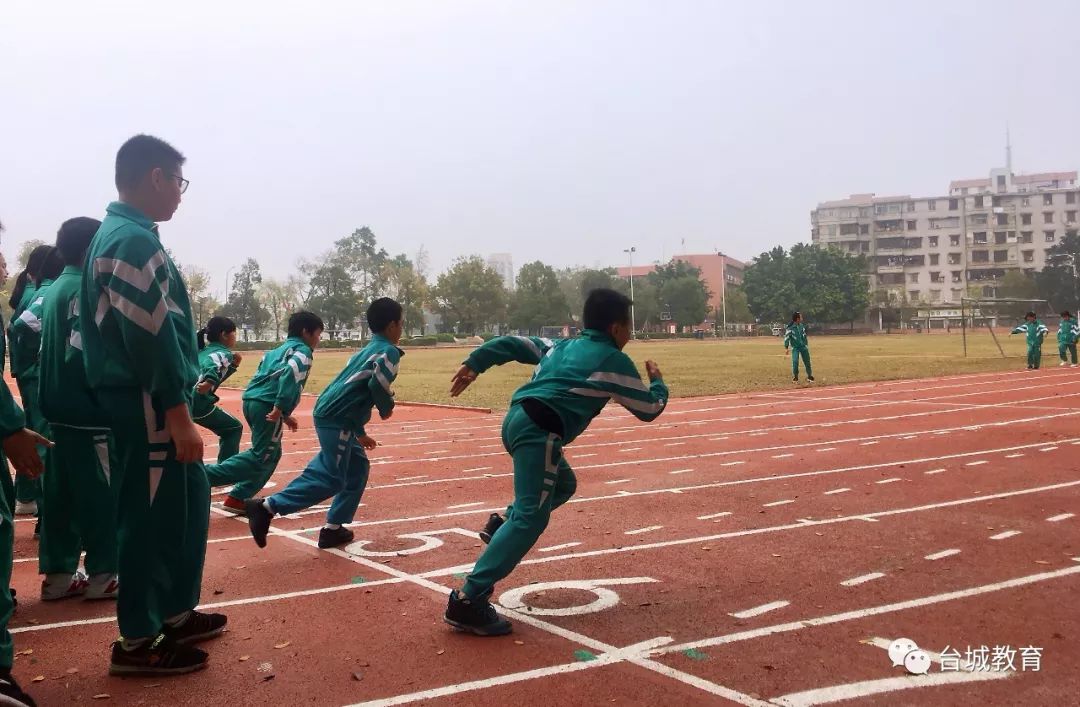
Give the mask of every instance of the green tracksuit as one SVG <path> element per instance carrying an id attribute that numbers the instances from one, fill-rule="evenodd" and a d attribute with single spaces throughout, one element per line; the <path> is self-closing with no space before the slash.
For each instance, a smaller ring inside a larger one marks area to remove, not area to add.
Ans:
<path id="1" fill-rule="evenodd" d="M 115 508 L 109 478 L 114 467 L 107 412 L 89 389 L 82 357 L 82 343 L 78 320 L 82 270 L 68 266 L 43 296 L 39 386 L 42 414 L 48 422 L 55 446 L 48 452 L 43 485 L 45 503 L 41 516 L 42 520 L 38 570 L 43 574 L 73 574 L 78 568 L 81 549 L 86 549 L 85 568 L 90 575 L 117 573 Z"/>
<path id="2" fill-rule="evenodd" d="M 1026 322 L 1018 326 L 1012 330 L 1011 334 L 1025 334 L 1027 347 L 1027 365 L 1029 369 L 1039 369 L 1041 364 L 1041 349 L 1043 341 L 1049 330 L 1041 321 L 1036 320 L 1032 322 Z"/>
<path id="3" fill-rule="evenodd" d="M 244 415 L 251 430 L 252 447 L 220 463 L 207 466 L 207 473 L 211 486 L 235 485 L 228 495 L 240 500 L 252 498 L 261 490 L 275 470 L 282 454 L 281 443 L 284 417 L 290 416 L 298 404 L 311 367 L 313 351 L 300 337 L 290 337 L 280 346 L 264 355 L 254 376 L 249 383 L 242 397 Z M 282 414 L 274 423 L 265 418 L 277 406 Z"/>
<path id="4" fill-rule="evenodd" d="M 0 466 L 0 470 L 2 474 L 7 480 L 0 484 L 0 494 L 4 495 L 3 501 L 6 501 L 8 508 L 13 510 L 16 502 L 14 487 L 10 477 L 10 471 L 5 461 Z M 0 315 L 0 378 L 2 378 L 5 369 L 7 356 L 6 331 L 2 315 Z M 0 451 L 0 460 L 3 460 L 3 453 Z M 0 556 L 0 562 L 2 562 L 2 556 Z"/>
<path id="5" fill-rule="evenodd" d="M 645 385 L 631 359 L 617 348 L 613 339 L 605 333 L 587 329 L 578 338 L 553 341 L 532 337 L 499 337 L 476 349 L 464 363 L 477 374 L 511 361 L 538 365 L 531 381 L 515 392 L 501 430 L 504 447 L 514 460 L 514 501 L 507 511 L 506 521 L 496 532 L 466 580 L 463 592 L 471 598 L 487 597 L 497 582 L 508 575 L 535 543 L 546 527 L 552 510 L 566 502 L 577 488 L 574 473 L 563 455 L 563 448 L 577 438 L 610 400 L 618 402 L 643 422 L 656 419 L 665 408 L 669 391 L 661 379 Z"/>
<path id="6" fill-rule="evenodd" d="M 790 348 L 792 359 L 792 376 L 797 379 L 799 375 L 799 360 L 801 356 L 808 378 L 813 376 L 807 336 L 804 324 L 788 323 L 783 341 L 786 350 Z"/>
<path id="7" fill-rule="evenodd" d="M 357 438 L 363 436 L 374 407 L 384 420 L 391 415 L 394 405 L 391 383 L 395 380 L 402 351 L 383 336 L 376 334 L 368 345 L 352 356 L 346 366 L 320 395 L 313 412 L 315 430 L 320 444 L 320 451 L 287 487 L 267 498 L 267 503 L 275 512 L 285 515 L 306 509 L 331 497 L 334 499 L 327 514 L 327 522 L 333 524 L 352 523 L 368 480 L 370 464 L 365 451 Z"/>
<path id="8" fill-rule="evenodd" d="M 45 436 L 49 437 L 49 430 L 41 411 L 41 404 L 38 393 L 39 359 L 42 326 L 41 319 L 43 299 L 52 284 L 53 280 L 44 280 L 38 284 L 26 307 L 10 324 L 11 335 L 12 375 L 17 382 L 28 427 Z M 15 481 L 16 497 L 21 502 L 37 501 L 40 507 L 43 500 L 42 488 L 43 478 L 32 480 L 20 477 Z M 47 464 L 48 450 L 40 448 L 41 457 Z"/>
<path id="9" fill-rule="evenodd" d="M 1062 362 L 1067 362 L 1067 352 L 1071 357 L 1071 364 L 1077 364 L 1077 340 L 1080 335 L 1080 328 L 1078 328 L 1077 321 L 1071 318 L 1065 319 L 1064 317 L 1060 322 L 1057 337 L 1059 353 L 1059 357 Z"/>
<path id="10" fill-rule="evenodd" d="M 214 432 L 220 438 L 217 459 L 219 463 L 238 453 L 243 431 L 243 427 L 237 419 L 217 405 L 219 399 L 216 393 L 219 386 L 236 371 L 237 367 L 235 363 L 232 350 L 220 343 L 210 342 L 199 354 L 200 374 L 197 385 L 207 381 L 213 384 L 209 393 L 202 394 L 195 391 L 192 407 L 192 416 L 196 423 Z"/>
<path id="11" fill-rule="evenodd" d="M 108 205 L 106 216 L 89 249 L 82 279 L 79 322 L 88 384 L 109 413 L 118 462 L 112 473 L 112 486 L 117 502 L 118 568 L 123 584 L 116 611 L 122 636 L 132 639 L 157 636 L 165 619 L 190 611 L 198 604 L 208 528 L 210 491 L 203 462 L 180 464 L 165 424 L 165 411 L 180 405 L 189 405 L 197 376 L 197 345 L 189 298 L 182 277 L 160 243 L 156 225 L 138 210 L 119 201 Z"/>
<path id="12" fill-rule="evenodd" d="M 3 487 L 3 492 L 0 496 L 0 669 L 11 669 L 13 662 L 13 641 L 7 627 L 14 607 L 10 591 L 10 581 L 13 562 L 14 528 L 13 509 L 8 500 L 13 497 L 12 481 L 7 469 L 7 460 L 0 451 L 0 466 L 5 471 L 0 476 L 0 483 Z M 25 418 L 23 412 L 15 402 L 5 380 L 0 376 L 0 439 L 5 439 L 25 426 Z"/>

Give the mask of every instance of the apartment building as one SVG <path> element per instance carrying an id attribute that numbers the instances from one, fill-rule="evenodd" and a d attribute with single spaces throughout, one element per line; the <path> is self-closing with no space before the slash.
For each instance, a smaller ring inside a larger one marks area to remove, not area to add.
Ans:
<path id="1" fill-rule="evenodd" d="M 866 254 L 871 264 L 868 279 L 873 290 L 887 292 L 893 300 L 934 305 L 956 303 L 970 292 L 985 297 L 995 297 L 1001 281 L 1009 271 L 1034 272 L 1046 265 L 1046 251 L 1079 228 L 1080 194 L 1076 171 L 1018 175 L 1007 169 L 992 169 L 988 178 L 952 181 L 946 196 L 924 197 L 899 196 L 881 197 L 871 194 L 855 194 L 846 199 L 821 203 L 811 214 L 813 243 L 838 247 L 849 252 Z"/>

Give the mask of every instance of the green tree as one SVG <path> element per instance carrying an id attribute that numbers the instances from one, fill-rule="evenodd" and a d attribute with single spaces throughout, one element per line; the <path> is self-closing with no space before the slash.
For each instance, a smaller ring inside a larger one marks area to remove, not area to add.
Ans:
<path id="1" fill-rule="evenodd" d="M 1080 307 L 1080 238 L 1076 231 L 1069 230 L 1060 243 L 1047 250 L 1046 263 L 1042 271 L 1035 274 L 1036 297 L 1048 300 L 1054 308 L 1075 310 Z"/>
<path id="2" fill-rule="evenodd" d="M 760 322 L 783 322 L 788 320 L 792 311 L 800 310 L 808 321 L 825 323 L 852 322 L 863 316 L 870 303 L 870 293 L 866 276 L 867 262 L 864 256 L 851 256 L 837 249 L 798 244 L 789 253 L 779 246 L 760 255 L 745 271 L 743 285 L 749 309 Z"/>
<path id="3" fill-rule="evenodd" d="M 509 314 L 508 318 L 510 326 L 516 329 L 524 329 L 532 333 L 539 333 L 541 327 L 548 325 L 562 325 L 569 320 L 569 306 L 561 289 L 558 276 L 553 268 L 541 262 L 537 261 L 523 265 L 517 276 L 516 289 L 510 298 Z"/>
<path id="4" fill-rule="evenodd" d="M 424 309 L 430 296 L 430 289 L 424 277 L 419 273 L 411 260 L 403 254 L 399 254 L 385 263 L 383 277 L 386 284 L 385 295 L 393 298 L 402 306 L 405 330 L 424 332 Z M 419 255 L 423 255 L 422 248 Z"/>
<path id="5" fill-rule="evenodd" d="M 251 329 L 257 333 L 262 331 L 271 316 L 263 306 L 259 296 L 259 287 L 262 281 L 262 276 L 257 260 L 248 258 L 233 279 L 232 289 L 222 310 L 222 315 L 233 319 L 239 327 Z"/>
<path id="6" fill-rule="evenodd" d="M 730 323 L 735 323 L 744 324 L 753 323 L 755 319 L 750 310 L 747 303 L 747 296 L 741 287 L 729 285 L 725 288 L 726 301 L 726 320 Z M 723 300 L 722 301 L 718 321 L 722 321 L 724 313 Z"/>
<path id="7" fill-rule="evenodd" d="M 21 245 L 18 253 L 17 262 L 18 267 L 14 274 L 17 274 L 25 269 L 27 261 L 32 251 L 41 246 L 46 245 L 45 241 L 38 239 L 34 239 L 25 242 Z"/>
<path id="8" fill-rule="evenodd" d="M 269 316 L 269 321 L 273 328 L 275 340 L 282 340 L 287 327 L 288 316 L 296 309 L 300 299 L 299 283 L 294 277 L 283 281 L 271 278 L 267 278 L 259 285 L 259 296 L 263 306 Z"/>
<path id="9" fill-rule="evenodd" d="M 655 284 L 645 277 L 639 278 L 635 277 L 633 298 L 634 304 L 634 315 L 636 326 L 639 331 L 645 331 L 659 322 L 661 308 L 659 291 Z M 627 281 L 627 290 L 618 289 L 629 296 L 629 284 Z"/>
<path id="10" fill-rule="evenodd" d="M 474 334 L 480 331 L 485 331 L 505 320 L 507 295 L 501 276 L 478 256 L 458 258 L 449 270 L 438 277 L 433 293 L 434 304 L 443 319 L 443 326 L 463 334 Z"/>
<path id="11" fill-rule="evenodd" d="M 349 273 L 344 265 L 330 257 L 322 257 L 320 264 L 302 263 L 301 270 L 307 280 L 306 307 L 320 316 L 331 339 L 336 338 L 340 329 L 351 327 L 359 318 L 361 302 Z"/>
<path id="12" fill-rule="evenodd" d="M 210 280 L 209 273 L 202 269 L 195 266 L 187 266 L 182 273 L 192 307 L 192 313 L 198 329 L 204 327 L 209 318 L 213 316 L 222 305 L 210 294 Z"/>
<path id="13" fill-rule="evenodd" d="M 690 275 L 683 275 L 665 280 L 660 288 L 660 302 L 670 312 L 673 322 L 680 328 L 702 323 L 706 318 L 708 313 L 708 292 L 698 277 Z"/>

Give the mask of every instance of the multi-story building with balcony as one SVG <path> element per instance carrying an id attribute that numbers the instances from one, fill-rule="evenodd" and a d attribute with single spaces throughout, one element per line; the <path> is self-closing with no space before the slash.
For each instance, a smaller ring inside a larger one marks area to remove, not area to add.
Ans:
<path id="1" fill-rule="evenodd" d="M 940 304 L 957 303 L 970 293 L 985 297 L 995 297 L 1002 279 L 1010 272 L 1032 273 L 1044 267 L 1047 250 L 1080 227 L 1080 191 L 1076 171 L 1025 175 L 1015 175 L 1008 169 L 994 169 L 988 178 L 952 181 L 946 196 L 922 197 L 901 196 L 879 197 L 873 194 L 855 194 L 846 199 L 821 203 L 811 214 L 812 239 L 815 244 L 829 245 L 867 256 L 871 266 L 868 276 L 872 290 L 888 292 L 891 300 L 913 303 Z"/>

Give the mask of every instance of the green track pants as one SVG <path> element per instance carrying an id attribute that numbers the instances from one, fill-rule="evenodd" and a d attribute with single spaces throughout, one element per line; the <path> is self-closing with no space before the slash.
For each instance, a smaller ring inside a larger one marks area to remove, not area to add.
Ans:
<path id="1" fill-rule="evenodd" d="M 47 468 L 42 480 L 45 502 L 41 515 L 41 535 L 39 547 L 39 572 L 43 574 L 73 573 L 78 569 L 81 550 L 86 549 L 85 568 L 90 575 L 117 573 L 116 520 L 110 477 L 115 466 L 109 431 L 105 429 L 86 429 L 52 423 L 50 427 L 55 446 L 50 450 L 46 460 Z"/>
<path id="2" fill-rule="evenodd" d="M 1071 358 L 1071 364 L 1077 364 L 1077 346 L 1076 342 L 1071 344 L 1059 344 L 1059 357 L 1062 362 L 1068 362 L 1067 353 Z"/>
<path id="3" fill-rule="evenodd" d="M 514 501 L 507 509 L 506 521 L 494 535 L 466 579 L 463 591 L 470 598 L 487 597 L 497 582 L 509 575 L 536 542 L 547 527 L 551 511 L 565 503 L 576 491 L 576 477 L 563 455 L 561 438 L 539 428 L 519 405 L 511 408 L 503 422 L 502 433 L 503 445 L 513 458 L 514 484 Z"/>
<path id="4" fill-rule="evenodd" d="M 813 377 L 810 355 L 808 348 L 791 347 L 792 367 L 792 373 L 794 378 L 798 378 L 799 374 L 799 359 L 801 358 L 808 377 Z"/>
<path id="5" fill-rule="evenodd" d="M 214 487 L 235 484 L 229 495 L 240 500 L 246 500 L 255 496 L 261 491 L 275 470 L 282 455 L 282 441 L 283 422 L 280 418 L 275 422 L 266 421 L 266 416 L 273 410 L 273 405 L 256 401 L 244 401 L 243 412 L 252 434 L 251 448 L 233 456 L 221 463 L 206 466 L 210 485 Z"/>
<path id="6" fill-rule="evenodd" d="M 1027 352 L 1027 364 L 1029 368 L 1039 369 L 1041 364 L 1041 344 L 1037 346 L 1029 346 Z"/>
<path id="7" fill-rule="evenodd" d="M 14 531 L 13 516 L 13 507 L 8 500 L 14 498 L 13 484 L 7 461 L 2 452 L 0 452 L 0 485 L 2 489 L 0 496 L 0 669 L 10 670 L 13 664 L 13 641 L 8 626 L 14 607 L 10 591 L 10 583 L 13 564 Z"/>
<path id="8" fill-rule="evenodd" d="M 215 433 L 219 439 L 217 462 L 220 463 L 230 458 L 238 453 L 243 432 L 243 427 L 240 421 L 224 410 L 216 405 L 206 407 L 197 405 L 193 407 L 193 419 L 195 423 Z"/>
<path id="9" fill-rule="evenodd" d="M 48 425 L 40 413 L 38 386 L 38 378 L 31 379 L 20 379 L 16 381 L 22 401 L 22 405 L 26 418 L 26 426 L 44 436 L 49 437 Z M 43 500 L 42 491 L 42 478 L 34 479 L 17 476 L 15 482 L 15 495 L 17 500 L 24 503 L 38 502 L 39 510 Z M 38 446 L 38 451 L 43 460 L 47 462 L 47 448 Z"/>
<path id="10" fill-rule="evenodd" d="M 176 451 L 164 425 L 164 411 L 159 401 L 137 388 L 98 389 L 99 399 L 110 412 L 117 462 L 112 474 L 112 487 L 117 506 L 118 571 L 124 586 L 118 597 L 117 614 L 121 636 L 132 639 L 156 636 L 166 619 L 195 608 L 199 601 L 208 530 L 210 491 L 203 462 L 183 464 L 176 460 Z"/>

